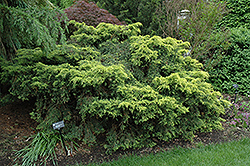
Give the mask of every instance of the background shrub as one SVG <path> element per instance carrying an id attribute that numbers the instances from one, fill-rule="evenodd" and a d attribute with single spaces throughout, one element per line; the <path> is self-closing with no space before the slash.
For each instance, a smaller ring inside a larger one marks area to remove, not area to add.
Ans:
<path id="1" fill-rule="evenodd" d="M 74 20 L 81 23 L 83 22 L 87 24 L 85 25 L 96 27 L 99 23 L 104 22 L 113 24 L 122 25 L 122 24 L 114 15 L 110 14 L 107 10 L 103 9 L 100 9 L 97 5 L 92 2 L 87 3 L 89 2 L 82 0 L 84 1 L 77 1 L 71 6 L 65 9 L 64 10 L 64 11 L 67 15 L 69 19 L 70 20 Z"/>
<path id="2" fill-rule="evenodd" d="M 228 49 L 227 54 L 210 73 L 211 77 L 210 79 L 213 84 L 216 87 L 214 88 L 220 91 L 220 92 L 232 94 L 234 91 L 233 84 L 238 84 L 239 86 L 238 91 L 242 94 L 247 95 L 247 92 L 250 92 L 250 87 L 249 83 L 250 77 L 249 72 L 250 74 L 250 56 L 249 52 L 250 40 L 249 41 L 250 34 L 250 30 L 246 28 L 241 27 L 239 28 L 235 28 L 231 30 L 232 33 L 230 39 L 231 46 Z"/>
<path id="3" fill-rule="evenodd" d="M 250 1 L 246 0 L 237 0 L 239 1 L 231 0 L 223 0 L 225 1 L 230 12 L 226 15 L 224 17 L 222 21 L 220 22 L 219 26 L 227 27 L 232 28 L 234 28 L 242 26 L 248 28 L 250 27 Z"/>
<path id="4" fill-rule="evenodd" d="M 156 22 L 153 21 L 154 16 L 155 12 L 156 9 L 161 2 L 160 0 L 110 0 L 95 0 L 95 1 L 99 7 L 107 10 L 112 14 L 116 16 L 119 20 L 124 21 L 128 24 L 139 22 L 143 23 L 142 34 L 144 35 L 148 34 L 149 35 L 157 35 L 158 26 Z"/>

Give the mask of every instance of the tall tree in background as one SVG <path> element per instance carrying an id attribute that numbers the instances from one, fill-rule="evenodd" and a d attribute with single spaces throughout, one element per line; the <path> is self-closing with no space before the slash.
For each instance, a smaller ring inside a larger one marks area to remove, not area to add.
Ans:
<path id="1" fill-rule="evenodd" d="M 42 48 L 44 51 L 48 52 L 54 49 L 57 42 L 61 43 L 65 40 L 63 28 L 58 20 L 58 16 L 60 12 L 49 0 L 35 0 L 37 1 L 29 0 L 24 0 L 20 1 L 16 0 L 0 0 L 0 56 L 1 58 L 9 60 L 13 58 L 17 50 L 21 48 L 33 48 L 38 46 Z"/>

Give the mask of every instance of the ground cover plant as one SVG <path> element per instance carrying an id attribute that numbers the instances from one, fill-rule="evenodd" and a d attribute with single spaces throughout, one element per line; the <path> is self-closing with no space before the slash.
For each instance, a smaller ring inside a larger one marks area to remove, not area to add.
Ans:
<path id="1" fill-rule="evenodd" d="M 65 126 L 62 130 L 66 139 L 78 139 L 89 145 L 102 144 L 110 153 L 120 149 L 151 147 L 155 146 L 158 141 L 169 141 L 176 138 L 189 140 L 194 138 L 194 132 L 206 132 L 222 128 L 220 115 L 224 113 L 224 108 L 228 106 L 228 102 L 220 98 L 221 94 L 213 89 L 212 85 L 206 82 L 209 74 L 201 70 L 202 64 L 190 57 L 183 56 L 188 50 L 190 44 L 170 37 L 164 39 L 158 36 L 140 36 L 140 23 L 133 24 L 126 26 L 101 23 L 95 28 L 84 23 L 75 23 L 79 30 L 72 35 L 72 40 L 66 47 L 58 46 L 56 50 L 47 55 L 39 49 L 25 49 L 19 50 L 17 57 L 10 62 L 2 65 L 3 72 L 0 79 L 6 81 L 11 80 L 10 94 L 22 100 L 30 100 L 35 99 L 36 109 L 30 114 L 39 124 L 37 129 L 53 134 L 56 132 L 51 129 L 51 124 L 60 120 L 65 120 Z"/>
<path id="2" fill-rule="evenodd" d="M 250 111 L 250 107 L 249 109 L 250 104 L 249 99 L 250 99 L 250 95 L 247 96 L 248 100 L 246 101 L 240 101 L 242 100 L 241 96 L 237 101 L 235 98 L 235 100 L 232 106 L 231 105 L 231 110 L 229 114 L 230 114 L 230 122 L 229 122 L 232 126 L 244 129 L 249 130 L 249 126 L 250 120 L 249 122 Z M 235 97 L 236 99 L 236 94 Z"/>

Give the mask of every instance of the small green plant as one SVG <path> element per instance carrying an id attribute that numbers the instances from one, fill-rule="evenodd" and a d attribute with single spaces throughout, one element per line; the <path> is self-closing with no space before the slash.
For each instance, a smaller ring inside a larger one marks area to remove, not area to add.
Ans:
<path id="1" fill-rule="evenodd" d="M 44 163 L 45 166 L 48 160 L 52 160 L 52 162 L 54 165 L 58 165 L 55 159 L 56 159 L 56 155 L 55 150 L 56 145 L 60 140 L 61 139 L 57 136 L 59 135 L 51 134 L 47 134 L 44 132 L 38 132 L 33 139 L 30 145 L 21 150 L 16 153 L 16 159 L 20 158 L 18 157 L 23 157 L 22 160 L 22 166 L 28 166 L 35 165 L 35 163 L 39 163 L 40 165 Z"/>
<path id="2" fill-rule="evenodd" d="M 57 154 L 56 156 L 57 147 L 58 143 L 62 142 L 61 138 L 57 132 L 53 131 L 50 132 L 40 131 L 36 135 L 32 136 L 34 137 L 29 145 L 22 149 L 16 152 L 16 157 L 15 162 L 18 159 L 22 158 L 22 166 L 27 166 L 36 165 L 34 164 L 42 165 L 42 164 L 46 165 L 47 162 L 51 162 L 54 165 L 58 165 L 57 160 Z M 79 146 L 76 142 L 71 139 L 67 138 L 69 137 L 65 137 L 63 138 L 67 140 L 66 145 L 68 148 L 70 145 L 70 150 L 67 149 L 67 155 L 72 154 L 73 149 L 76 151 Z M 60 146 L 60 150 L 64 153 L 63 144 L 61 148 Z M 70 140 L 71 144 L 67 144 Z"/>

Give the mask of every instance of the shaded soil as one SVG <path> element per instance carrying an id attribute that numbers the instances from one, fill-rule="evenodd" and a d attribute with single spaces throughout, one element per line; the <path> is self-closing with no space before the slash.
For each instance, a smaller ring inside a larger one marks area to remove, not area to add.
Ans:
<path id="1" fill-rule="evenodd" d="M 97 162 L 110 161 L 118 159 L 126 156 L 133 155 L 138 155 L 142 156 L 151 153 L 156 153 L 162 151 L 166 151 L 178 146 L 188 148 L 194 148 L 198 147 L 202 145 L 206 145 L 216 143 L 226 142 L 240 139 L 244 137 L 250 137 L 250 132 L 240 128 L 234 128 L 228 125 L 229 118 L 226 114 L 224 117 L 227 121 L 223 123 L 224 130 L 220 131 L 215 131 L 208 133 L 197 133 L 193 141 L 193 142 L 176 139 L 170 142 L 158 142 L 158 145 L 152 148 L 144 148 L 136 150 L 117 151 L 111 155 L 106 154 L 104 149 L 101 147 L 87 147 L 86 145 L 80 144 L 78 151 L 73 151 L 72 155 L 66 156 L 64 152 L 62 147 L 58 144 L 57 150 L 58 162 L 60 166 L 73 165 L 77 163 L 87 164 L 91 162 Z M 16 150 L 19 150 L 26 146 L 32 138 L 30 137 L 35 133 L 35 129 L 37 124 L 34 120 L 31 120 L 29 114 L 33 110 L 33 105 L 28 102 L 18 102 L 1 107 L 0 108 L 0 166 L 10 166 L 14 165 L 15 154 Z M 49 162 L 47 165 L 51 165 Z"/>
<path id="2" fill-rule="evenodd" d="M 12 160 L 13 162 L 15 151 L 16 150 L 18 150 L 27 145 L 29 140 L 30 140 L 30 136 L 34 134 L 34 130 L 36 127 L 36 122 L 30 119 L 29 111 L 30 112 L 31 112 L 33 107 L 30 103 L 26 102 L 25 103 L 19 102 L 17 103 L 9 104 L 9 105 L 2 107 L 0 107 L 0 165 L 2 166 L 9 165 L 13 165 Z"/>

